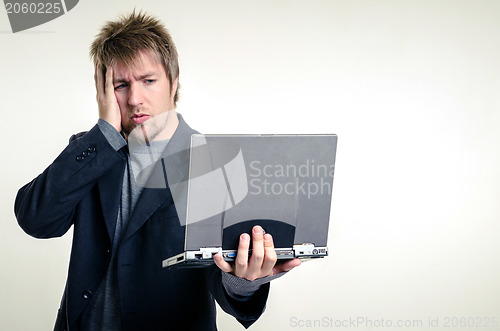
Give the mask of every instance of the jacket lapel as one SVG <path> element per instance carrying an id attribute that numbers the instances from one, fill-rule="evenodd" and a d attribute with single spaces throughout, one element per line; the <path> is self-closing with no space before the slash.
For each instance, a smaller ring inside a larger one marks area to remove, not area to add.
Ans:
<path id="1" fill-rule="evenodd" d="M 104 219 L 109 237 L 111 242 L 113 241 L 116 225 L 118 210 L 120 203 L 123 178 L 126 162 L 125 160 L 119 165 L 114 167 L 104 176 L 98 181 L 98 187 Z"/>
<path id="2" fill-rule="evenodd" d="M 157 210 L 166 205 L 172 200 L 169 189 L 148 188 L 144 188 L 137 202 L 134 210 L 125 230 L 125 234 L 122 239 L 124 241 L 128 239 L 132 235 L 143 226 L 146 221 L 152 217 L 152 216 Z"/>

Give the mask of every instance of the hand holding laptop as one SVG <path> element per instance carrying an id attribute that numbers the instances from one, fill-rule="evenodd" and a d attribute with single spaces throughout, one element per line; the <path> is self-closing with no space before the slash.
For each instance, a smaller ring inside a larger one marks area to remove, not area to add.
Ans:
<path id="1" fill-rule="evenodd" d="M 284 272 L 290 271 L 301 264 L 301 260 L 297 258 L 277 263 L 277 257 L 272 236 L 264 231 L 261 226 L 253 226 L 251 239 L 249 234 L 243 233 L 240 237 L 237 255 L 234 264 L 227 263 L 219 253 L 214 256 L 214 262 L 222 271 L 233 274 L 238 277 L 246 279 L 250 281 Z M 252 254 L 250 258 L 248 256 L 250 245 L 250 240 L 252 240 Z"/>

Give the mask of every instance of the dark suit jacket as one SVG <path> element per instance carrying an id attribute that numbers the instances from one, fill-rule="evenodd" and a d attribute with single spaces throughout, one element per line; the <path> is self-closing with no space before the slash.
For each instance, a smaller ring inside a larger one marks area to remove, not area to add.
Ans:
<path id="1" fill-rule="evenodd" d="M 19 223 L 25 232 L 37 238 L 49 238 L 63 236 L 73 224 L 73 241 L 66 287 L 57 318 L 55 330 L 77 330 L 78 320 L 87 307 L 104 276 L 109 265 L 126 160 L 126 147 L 119 151 L 114 151 L 97 125 L 88 132 L 79 136 L 73 136 L 70 143 L 51 165 L 39 176 L 19 190 L 15 204 L 15 213 Z M 121 316 L 123 330 L 216 330 L 214 297 L 222 309 L 234 316 L 247 328 L 262 314 L 267 299 L 269 284 L 263 286 L 246 302 L 235 301 L 229 297 L 222 286 L 221 273 L 215 266 L 201 269 L 163 269 L 161 263 L 164 259 L 182 251 L 184 243 L 184 227 L 180 225 L 169 188 L 145 188 L 140 197 L 123 235 L 117 258 Z M 180 123 L 167 148 L 186 153 L 176 153 L 174 161 L 181 167 L 187 166 L 189 138 L 193 131 L 179 115 Z"/>

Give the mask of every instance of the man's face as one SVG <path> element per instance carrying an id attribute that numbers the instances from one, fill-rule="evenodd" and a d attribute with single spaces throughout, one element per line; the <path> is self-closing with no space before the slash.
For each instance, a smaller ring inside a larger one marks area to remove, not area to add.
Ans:
<path id="1" fill-rule="evenodd" d="M 117 63 L 113 69 L 114 74 L 113 83 L 116 98 L 120 109 L 122 128 L 123 132 L 128 136 L 135 127 L 142 124 L 147 133 L 150 140 L 160 139 L 166 125 L 166 120 L 160 120 L 160 118 L 166 119 L 166 116 L 159 116 L 156 121 L 151 119 L 157 116 L 175 108 L 174 101 L 174 97 L 177 85 L 177 79 L 175 80 L 172 88 L 167 76 L 164 66 L 159 62 L 155 58 L 150 52 L 140 52 L 132 65 L 127 66 L 122 63 Z"/>

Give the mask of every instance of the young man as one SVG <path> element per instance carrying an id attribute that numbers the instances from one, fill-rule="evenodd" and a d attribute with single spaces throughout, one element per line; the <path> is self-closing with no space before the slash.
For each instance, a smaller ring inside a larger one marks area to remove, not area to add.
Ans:
<path id="1" fill-rule="evenodd" d="M 144 185 L 139 176 L 149 165 L 161 163 L 165 171 L 185 171 L 188 162 L 187 155 L 190 135 L 195 133 L 175 110 L 178 94 L 179 73 L 176 48 L 165 28 L 155 18 L 134 12 L 128 16 L 106 24 L 91 46 L 91 56 L 95 64 L 95 79 L 99 112 L 99 121 L 90 131 L 72 136 L 69 145 L 43 173 L 19 190 L 14 209 L 20 226 L 29 234 L 38 238 L 60 237 L 74 226 L 73 243 L 66 286 L 55 326 L 55 330 L 216 330 L 214 298 L 225 311 L 237 318 L 247 328 L 263 313 L 269 289 L 269 281 L 300 264 L 299 259 L 277 265 L 272 236 L 256 226 L 250 234 L 241 234 L 236 263 L 228 264 L 218 254 L 214 258 L 215 266 L 199 269 L 163 269 L 160 261 L 181 251 L 184 245 L 184 227 L 179 221 L 172 193 L 165 177 L 165 185 L 154 187 Z M 163 162 L 164 155 L 173 155 L 173 162 Z M 248 249 L 252 242 L 253 255 L 248 259 Z M 131 157 L 132 140 L 136 154 Z"/>

